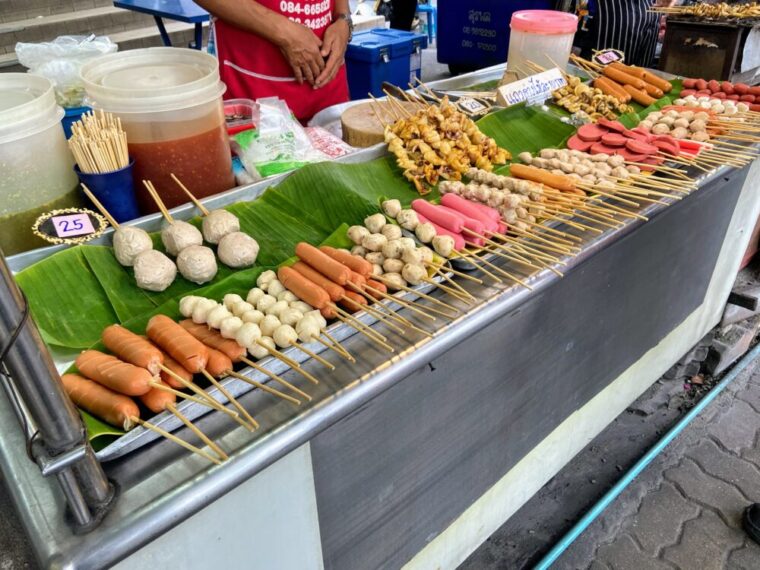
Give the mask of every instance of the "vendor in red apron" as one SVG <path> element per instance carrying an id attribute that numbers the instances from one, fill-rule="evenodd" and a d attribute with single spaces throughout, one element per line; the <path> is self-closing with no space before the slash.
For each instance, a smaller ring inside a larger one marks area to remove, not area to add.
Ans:
<path id="1" fill-rule="evenodd" d="M 261 98 L 275 96 L 285 100 L 297 118 L 304 121 L 326 107 L 347 101 L 349 97 L 344 58 L 347 45 L 352 35 L 353 27 L 347 0 L 195 0 L 215 17 L 214 30 L 221 77 L 227 86 L 226 98 Z"/>

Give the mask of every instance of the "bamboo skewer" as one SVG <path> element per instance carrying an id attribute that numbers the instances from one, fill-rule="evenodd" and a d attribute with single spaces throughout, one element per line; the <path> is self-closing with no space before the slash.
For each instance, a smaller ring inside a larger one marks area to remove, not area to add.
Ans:
<path id="1" fill-rule="evenodd" d="M 272 395 L 289 402 L 299 407 L 303 403 L 299 400 L 281 392 L 271 387 L 233 371 L 229 371 L 228 375 L 252 385 L 257 388 Z"/>
<path id="2" fill-rule="evenodd" d="M 398 288 L 417 295 L 444 308 L 457 314 L 460 312 L 456 307 L 454 307 L 427 294 L 412 288 L 405 286 L 398 286 Z M 381 276 L 373 276 L 373 278 L 388 285 L 388 281 Z"/>
<path id="3" fill-rule="evenodd" d="M 205 369 L 202 369 L 201 372 L 211 384 L 217 388 L 238 411 L 245 419 L 249 425 L 245 426 L 249 431 L 253 431 L 259 427 L 258 423 L 232 395 Z"/>
<path id="4" fill-rule="evenodd" d="M 282 378 L 278 375 L 269 370 L 250 359 L 244 357 L 240 360 L 252 368 L 266 375 L 271 379 L 294 392 L 308 401 L 312 401 L 312 397 L 307 393 Z"/>
<path id="5" fill-rule="evenodd" d="M 335 365 L 334 365 L 319 355 L 301 345 L 297 343 L 293 343 L 289 345 L 301 351 L 318 362 L 326 367 L 331 370 L 335 370 Z"/>
<path id="6" fill-rule="evenodd" d="M 135 416 L 131 416 L 130 421 L 152 431 L 192 452 L 217 465 L 221 465 L 222 461 L 217 458 L 212 456 L 204 451 L 159 427 L 154 425 Z"/>
<path id="7" fill-rule="evenodd" d="M 159 208 L 163 216 L 169 224 L 173 224 L 174 220 L 160 197 L 157 192 L 152 182 L 146 180 L 142 180 L 143 184 Z"/>
<path id="8" fill-rule="evenodd" d="M 87 197 L 91 200 L 96 207 L 114 229 L 119 229 L 120 225 L 110 214 L 102 204 L 84 183 L 81 183 L 82 188 Z"/>
<path id="9" fill-rule="evenodd" d="M 174 404 L 167 404 L 166 409 L 178 418 L 189 429 L 197 436 L 224 461 L 228 459 L 228 455 L 212 440 L 207 436 L 184 415 L 178 410 Z"/>
<path id="10" fill-rule="evenodd" d="M 81 172 L 88 174 L 103 174 L 121 170 L 129 165 L 129 160 L 126 135 L 119 124 L 113 120 L 113 115 L 105 113 L 101 110 L 99 114 L 92 111 L 83 115 L 81 120 L 72 124 L 72 135 L 68 141 L 68 145 L 77 163 Z"/>
<path id="11" fill-rule="evenodd" d="M 297 362 L 281 352 L 280 351 L 269 346 L 260 341 L 256 341 L 257 345 L 265 349 L 270 356 L 286 364 L 293 370 L 306 378 L 306 379 L 315 384 L 319 384 L 319 381 L 312 375 L 308 372 L 302 369 L 301 365 Z"/>
<path id="12" fill-rule="evenodd" d="M 345 347 L 332 336 L 326 330 L 322 330 L 322 334 L 339 350 L 343 352 L 346 356 L 348 358 L 353 362 L 355 362 L 354 358 Z"/>
<path id="13" fill-rule="evenodd" d="M 190 191 L 178 178 L 174 173 L 170 173 L 171 178 L 175 181 L 192 202 L 201 212 L 204 216 L 208 216 L 210 212 Z"/>

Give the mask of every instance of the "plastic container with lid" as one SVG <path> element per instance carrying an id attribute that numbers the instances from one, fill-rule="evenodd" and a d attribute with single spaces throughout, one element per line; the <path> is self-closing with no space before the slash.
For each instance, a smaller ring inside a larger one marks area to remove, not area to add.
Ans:
<path id="1" fill-rule="evenodd" d="M 156 212 L 157 208 L 142 184 L 143 179 L 152 181 L 169 208 L 188 202 L 187 197 L 169 175 L 173 173 L 200 199 L 232 188 L 235 184 L 232 168 L 222 97 L 227 87 L 219 80 L 218 59 L 199 50 L 158 47 L 107 55 L 88 62 L 82 66 L 81 71 L 90 106 L 116 114 L 120 118 L 127 135 L 130 156 L 135 160 L 134 177 L 139 207 L 143 213 Z"/>
<path id="2" fill-rule="evenodd" d="M 73 169 L 74 161 L 68 148 L 61 123 L 64 112 L 56 103 L 53 86 L 49 80 L 40 76 L 21 73 L 2 73 L 0 77 L 0 248 L 8 255 L 47 245 L 43 240 L 34 236 L 31 228 L 38 215 L 55 209 L 80 205 L 78 181 Z"/>
<path id="3" fill-rule="evenodd" d="M 558 66 L 564 71 L 572 48 L 573 39 L 577 29 L 578 19 L 575 15 L 563 12 L 551 10 L 524 10 L 513 13 L 510 25 L 511 31 L 507 61 L 507 70 L 516 72 L 521 76 L 525 75 L 525 70 L 531 68 L 525 63 L 532 62 L 546 68 L 550 68 Z"/>

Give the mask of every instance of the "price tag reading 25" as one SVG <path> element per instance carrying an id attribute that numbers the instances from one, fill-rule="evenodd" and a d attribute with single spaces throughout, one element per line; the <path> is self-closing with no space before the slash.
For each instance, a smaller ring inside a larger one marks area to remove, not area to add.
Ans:
<path id="1" fill-rule="evenodd" d="M 59 238 L 66 238 L 90 234 L 95 232 L 92 222 L 88 214 L 84 213 L 77 214 L 53 216 L 51 220 L 54 226 L 55 232 Z"/>

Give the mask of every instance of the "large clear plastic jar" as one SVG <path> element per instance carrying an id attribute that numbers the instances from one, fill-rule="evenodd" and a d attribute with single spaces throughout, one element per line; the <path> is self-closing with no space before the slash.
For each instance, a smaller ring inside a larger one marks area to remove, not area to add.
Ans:
<path id="1" fill-rule="evenodd" d="M 157 208 L 142 184 L 142 180 L 151 180 L 169 208 L 188 202 L 188 198 L 171 178 L 173 172 L 199 199 L 234 187 L 230 149 L 226 130 L 222 96 L 226 88 L 219 78 L 217 58 L 197 50 L 159 47 L 135 50 L 103 56 L 83 65 L 81 71 L 89 102 L 94 108 L 112 112 L 120 118 L 127 135 L 130 156 L 134 159 L 135 190 L 142 213 L 155 212 Z"/>
<path id="2" fill-rule="evenodd" d="M 525 70 L 530 68 L 528 62 L 534 63 L 546 68 L 558 67 L 564 71 L 566 67 L 572 47 L 574 35 L 577 29 L 578 17 L 572 14 L 551 10 L 521 10 L 513 13 L 510 24 L 511 29 L 507 63 L 508 70 L 515 72 L 521 77 L 525 75 Z"/>
<path id="3" fill-rule="evenodd" d="M 73 158 L 68 148 L 61 122 L 64 112 L 56 103 L 52 82 L 45 78 L 25 73 L 2 73 L 0 77 L 0 247 L 6 256 L 49 244 L 33 235 L 31 228 L 39 215 L 55 209 L 80 205 L 77 177 L 73 169 Z"/>

